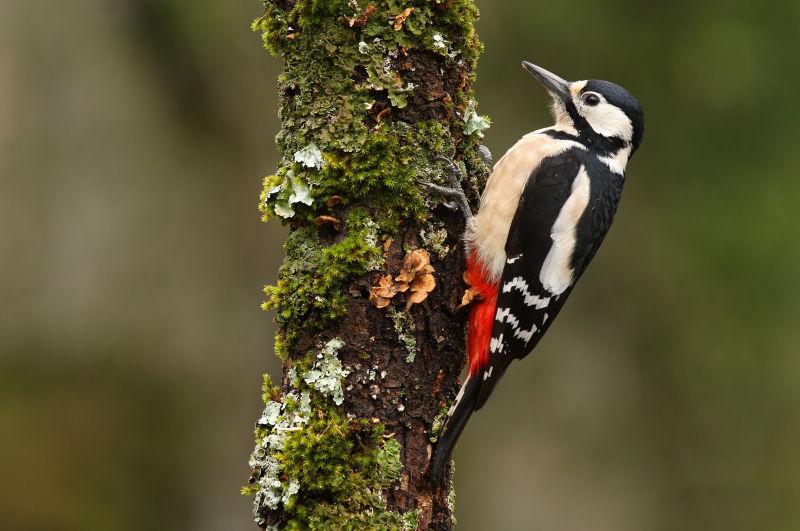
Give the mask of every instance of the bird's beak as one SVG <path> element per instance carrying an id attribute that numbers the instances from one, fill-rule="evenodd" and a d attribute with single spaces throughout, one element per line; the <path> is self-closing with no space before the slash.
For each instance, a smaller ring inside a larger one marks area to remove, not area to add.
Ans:
<path id="1" fill-rule="evenodd" d="M 570 87 L 571 83 L 567 81 L 547 70 L 524 60 L 521 65 L 529 72 L 555 97 L 568 102 L 571 98 Z"/>

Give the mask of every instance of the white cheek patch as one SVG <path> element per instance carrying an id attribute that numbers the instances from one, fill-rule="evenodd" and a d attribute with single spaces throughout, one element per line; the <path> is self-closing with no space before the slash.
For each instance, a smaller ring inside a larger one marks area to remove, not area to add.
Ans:
<path id="1" fill-rule="evenodd" d="M 580 107 L 581 113 L 587 121 L 592 129 L 599 134 L 608 137 L 619 137 L 628 142 L 632 141 L 633 131 L 633 124 L 626 114 L 619 108 L 604 101 L 595 107 L 588 107 L 584 105 Z"/>
<path id="2" fill-rule="evenodd" d="M 551 230 L 552 245 L 546 257 L 540 272 L 540 281 L 544 288 L 555 296 L 562 294 L 572 284 L 574 270 L 570 265 L 577 241 L 577 226 L 588 205 L 590 196 L 590 181 L 586 169 L 582 165 L 572 185 L 571 194 L 562 207 L 556 220 Z"/>

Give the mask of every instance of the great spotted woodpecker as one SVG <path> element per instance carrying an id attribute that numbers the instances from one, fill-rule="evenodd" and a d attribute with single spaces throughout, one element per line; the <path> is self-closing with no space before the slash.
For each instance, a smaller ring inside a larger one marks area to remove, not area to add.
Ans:
<path id="1" fill-rule="evenodd" d="M 460 177 L 457 167 L 446 159 L 452 187 L 428 186 L 443 195 L 455 199 L 467 219 L 466 242 L 468 253 L 466 280 L 478 297 L 471 307 L 467 337 L 469 373 L 449 413 L 430 466 L 432 479 L 440 482 L 454 446 L 472 413 L 481 408 L 512 361 L 523 358 L 533 349 L 554 320 L 607 233 L 621 197 L 626 163 L 642 142 L 645 119 L 639 101 L 622 87 L 607 81 L 596 80 L 569 82 L 538 66 L 523 61 L 523 67 L 542 83 L 552 98 L 555 125 L 526 134 L 497 162 L 482 194 L 479 212 L 473 218 L 459 183 Z"/>

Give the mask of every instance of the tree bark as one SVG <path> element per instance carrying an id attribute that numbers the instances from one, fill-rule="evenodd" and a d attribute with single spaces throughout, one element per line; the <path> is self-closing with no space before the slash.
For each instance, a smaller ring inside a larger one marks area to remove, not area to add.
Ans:
<path id="1" fill-rule="evenodd" d="M 277 141 L 283 160 L 276 174 L 266 177 L 260 207 L 265 219 L 279 218 L 292 228 L 277 285 L 267 287 L 265 308 L 275 310 L 279 327 L 275 351 L 284 361 L 282 380 L 275 388 L 265 376 L 265 411 L 257 423 L 250 483 L 242 490 L 255 496 L 254 516 L 260 527 L 299 529 L 451 529 L 454 524 L 450 479 L 433 485 L 426 475 L 437 425 L 457 390 L 457 379 L 464 361 L 465 312 L 460 309 L 464 287 L 463 217 L 426 192 L 421 181 L 446 182 L 434 158 L 444 155 L 456 161 L 466 176 L 463 186 L 474 205 L 490 169 L 477 153 L 478 141 L 489 122 L 476 114 L 471 89 L 480 44 L 472 26 L 478 15 L 472 0 L 268 0 L 254 28 L 262 33 L 267 50 L 284 58 L 285 67 L 279 81 L 281 129 Z"/>

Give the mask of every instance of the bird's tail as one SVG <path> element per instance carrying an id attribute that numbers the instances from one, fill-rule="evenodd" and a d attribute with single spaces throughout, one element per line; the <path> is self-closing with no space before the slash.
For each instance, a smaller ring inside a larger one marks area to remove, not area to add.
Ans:
<path id="1" fill-rule="evenodd" d="M 470 375 L 464 383 L 455 402 L 448 413 L 448 417 L 438 441 L 431 463 L 430 470 L 431 478 L 434 483 L 439 483 L 442 479 L 452 451 L 463 430 L 475 409 L 480 389 L 481 379 L 479 375 Z"/>

